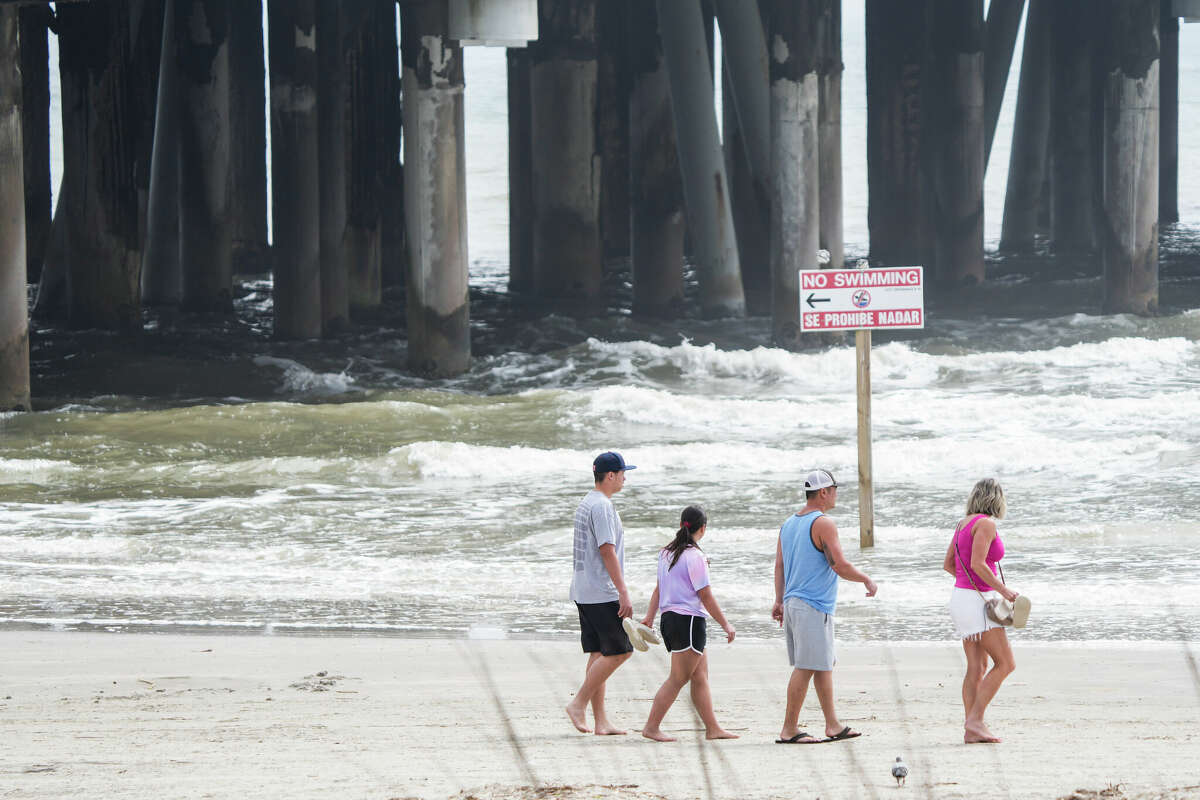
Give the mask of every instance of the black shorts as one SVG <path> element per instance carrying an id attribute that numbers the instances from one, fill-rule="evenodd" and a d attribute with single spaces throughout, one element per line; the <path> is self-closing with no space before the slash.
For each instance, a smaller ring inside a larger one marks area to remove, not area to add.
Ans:
<path id="1" fill-rule="evenodd" d="M 676 612 L 668 611 L 661 615 L 660 628 L 664 644 L 670 653 L 678 652 L 690 649 L 700 653 L 704 652 L 706 644 L 706 617 L 680 614 Z"/>
<path id="2" fill-rule="evenodd" d="M 577 603 L 581 635 L 582 651 L 589 653 L 598 652 L 605 656 L 617 655 L 632 652 L 633 648 L 618 616 L 619 604 L 616 600 L 607 603 L 587 604 Z"/>

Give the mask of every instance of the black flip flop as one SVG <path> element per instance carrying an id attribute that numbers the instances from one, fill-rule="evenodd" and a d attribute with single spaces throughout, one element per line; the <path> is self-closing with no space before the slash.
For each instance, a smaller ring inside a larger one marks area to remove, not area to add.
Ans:
<path id="1" fill-rule="evenodd" d="M 849 725 L 837 734 L 827 738 L 822 742 L 831 742 L 855 738 L 861 736 L 861 732 L 852 731 Z"/>
<path id="2" fill-rule="evenodd" d="M 791 737 L 786 739 L 781 738 L 775 740 L 775 744 L 814 744 L 822 742 L 806 732 L 802 731 Z M 800 741 L 807 738 L 812 741 Z"/>

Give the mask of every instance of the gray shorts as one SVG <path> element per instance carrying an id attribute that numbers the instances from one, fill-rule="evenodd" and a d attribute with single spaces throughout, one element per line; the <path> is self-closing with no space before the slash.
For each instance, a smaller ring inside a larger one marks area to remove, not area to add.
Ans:
<path id="1" fill-rule="evenodd" d="M 784 603 L 784 621 L 787 648 L 792 668 L 820 671 L 831 671 L 836 661 L 834 646 L 834 617 L 817 610 L 804 601 L 797 598 L 787 598 Z"/>

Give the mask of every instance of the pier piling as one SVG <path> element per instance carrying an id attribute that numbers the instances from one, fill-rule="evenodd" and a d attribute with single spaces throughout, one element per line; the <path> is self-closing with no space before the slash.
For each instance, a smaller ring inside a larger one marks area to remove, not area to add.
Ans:
<path id="1" fill-rule="evenodd" d="M 232 182 L 230 200 L 232 232 L 233 272 L 245 274 L 258 274 L 272 271 L 267 221 L 268 208 L 267 191 L 265 66 L 264 59 L 263 0 L 235 0 L 230 5 L 231 18 L 229 39 L 230 49 L 231 117 L 230 121 Z"/>
<path id="2" fill-rule="evenodd" d="M 348 266 L 348 292 L 351 311 L 378 309 L 382 300 L 383 276 L 383 229 L 384 197 L 400 193 L 398 169 L 394 168 L 399 134 L 390 127 L 399 124 L 394 80 L 384 74 L 385 69 L 396 69 L 396 26 L 394 5 L 373 0 L 346 0 L 342 3 L 349 49 L 347 67 L 348 126 L 346 136 L 348 182 L 347 191 L 347 226 L 345 260 Z M 399 272 L 399 265 L 389 265 L 389 269 Z"/>
<path id="3" fill-rule="evenodd" d="M 708 317 L 739 316 L 745 314 L 745 302 L 723 152 L 716 124 L 713 83 L 703 17 L 699 0 L 657 0 L 660 34 L 667 68 L 686 208 L 688 231 L 698 275 L 701 313 Z"/>
<path id="4" fill-rule="evenodd" d="M 657 14 L 654 3 L 629 4 L 630 58 L 631 85 L 629 118 L 630 130 L 630 199 L 631 261 L 633 280 L 632 313 L 642 316 L 665 316 L 678 314 L 683 302 L 683 254 L 685 219 L 674 126 L 671 118 L 669 84 L 658 33 Z"/>
<path id="5" fill-rule="evenodd" d="M 800 345 L 799 269 L 816 269 L 819 237 L 819 171 L 818 94 L 816 26 L 817 0 L 771 0 L 768 20 L 770 63 L 772 187 L 770 227 L 772 282 L 772 329 L 774 341 L 780 346 L 794 348 Z"/>
<path id="6" fill-rule="evenodd" d="M 1179 221 L 1178 198 L 1179 123 L 1179 20 L 1172 10 L 1172 0 L 1161 0 L 1160 15 L 1160 79 L 1159 222 L 1170 223 Z"/>
<path id="7" fill-rule="evenodd" d="M 346 38 L 344 34 L 344 13 L 340 0 L 316 0 L 318 84 L 318 148 L 320 199 L 320 281 L 322 334 L 328 337 L 344 331 L 349 325 L 348 271 L 345 257 L 347 176 L 346 169 L 346 94 L 345 90 Z"/>
<path id="8" fill-rule="evenodd" d="M 927 60 L 930 6 L 927 0 L 899 4 L 891 0 L 866 0 L 866 40 L 868 221 L 871 261 L 884 264 L 926 264 L 931 253 L 931 232 L 922 163 L 925 107 L 929 67 Z"/>
<path id="9" fill-rule="evenodd" d="M 1097 217 L 1100 205 L 1099 138 L 1102 127 L 1101 101 L 1095 87 L 1095 66 L 1098 17 L 1093 0 L 1058 0 L 1053 4 L 1052 25 L 1051 141 L 1052 236 L 1055 253 L 1061 255 L 1095 253 L 1098 247 Z"/>
<path id="10" fill-rule="evenodd" d="M 320 248 L 316 26 L 314 0 L 268 0 L 270 67 L 274 260 L 274 332 L 279 338 L 308 339 L 321 336 Z"/>
<path id="11" fill-rule="evenodd" d="M 602 291 L 602 247 L 600 221 L 602 167 L 596 130 L 598 78 L 596 27 L 596 0 L 543 0 L 539 4 L 539 40 L 530 44 L 532 141 L 534 290 L 542 298 L 573 301 L 586 311 Z"/>
<path id="12" fill-rule="evenodd" d="M 933 65 L 927 113 L 929 135 L 925 155 L 932 214 L 934 251 L 931 263 L 931 283 L 946 289 L 977 284 L 984 279 L 983 240 L 984 123 L 984 21 L 982 0 L 934 0 L 931 35 Z"/>
<path id="13" fill-rule="evenodd" d="M 182 300 L 183 282 L 180 254 L 179 207 L 180 144 L 179 140 L 180 98 L 178 65 L 175 35 L 177 0 L 165 0 L 152 151 L 146 231 L 140 278 L 142 301 L 149 306 L 178 306 Z"/>
<path id="14" fill-rule="evenodd" d="M 53 15 L 45 4 L 19 8 L 19 42 L 22 94 L 22 139 L 24 154 L 24 181 L 27 275 L 29 282 L 36 282 L 39 278 L 51 222 L 50 99 L 48 51 L 48 23 Z"/>
<path id="15" fill-rule="evenodd" d="M 529 293 L 533 288 L 533 229 L 531 100 L 530 95 L 530 56 L 527 48 L 508 48 L 507 54 L 508 183 L 509 189 L 509 290 L 516 293 Z"/>
<path id="16" fill-rule="evenodd" d="M 444 2 L 412 2 L 401 7 L 401 57 L 403 68 L 405 152 L 405 209 L 408 249 L 408 271 L 406 284 L 409 369 L 430 376 L 454 376 L 468 369 L 470 360 L 467 233 L 465 199 L 464 96 L 463 54 L 461 45 L 448 37 L 448 13 Z"/>
<path id="17" fill-rule="evenodd" d="M 12 6 L 0 7 L 0 411 L 30 410 L 29 348 L 26 291 L 26 238 L 21 109 L 22 95 L 20 66 L 18 9 Z"/>
<path id="18" fill-rule="evenodd" d="M 1002 221 L 1000 250 L 1010 252 L 1033 252 L 1039 226 L 1039 215 L 1049 202 L 1046 187 L 1051 110 L 1050 105 L 1050 0 L 1030 0 L 1023 47 L 1013 134 Z"/>
<path id="19" fill-rule="evenodd" d="M 183 288 L 181 307 L 187 310 L 232 313 L 232 220 L 230 198 L 231 171 L 230 76 L 230 5 L 237 0 L 176 0 L 176 37 L 181 107 L 179 123 L 179 238 Z"/>
<path id="20" fill-rule="evenodd" d="M 829 252 L 832 268 L 841 268 L 845 262 L 843 194 L 842 141 L 842 77 L 843 73 L 842 50 L 841 0 L 819 0 L 816 11 L 816 37 L 818 45 L 818 120 L 820 185 L 819 190 L 819 247 Z"/>
<path id="21" fill-rule="evenodd" d="M 1104 313 L 1150 314 L 1158 309 L 1159 89 L 1159 0 L 1107 0 L 1101 61 L 1104 84 L 1104 161 L 1103 236 Z"/>

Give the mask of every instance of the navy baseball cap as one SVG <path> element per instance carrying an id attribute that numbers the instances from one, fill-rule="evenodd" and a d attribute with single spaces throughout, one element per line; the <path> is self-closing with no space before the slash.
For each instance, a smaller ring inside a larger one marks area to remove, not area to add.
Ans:
<path id="1" fill-rule="evenodd" d="M 593 463 L 593 471 L 604 473 L 636 469 L 636 466 L 627 464 L 618 452 L 608 451 L 597 456 Z"/>

